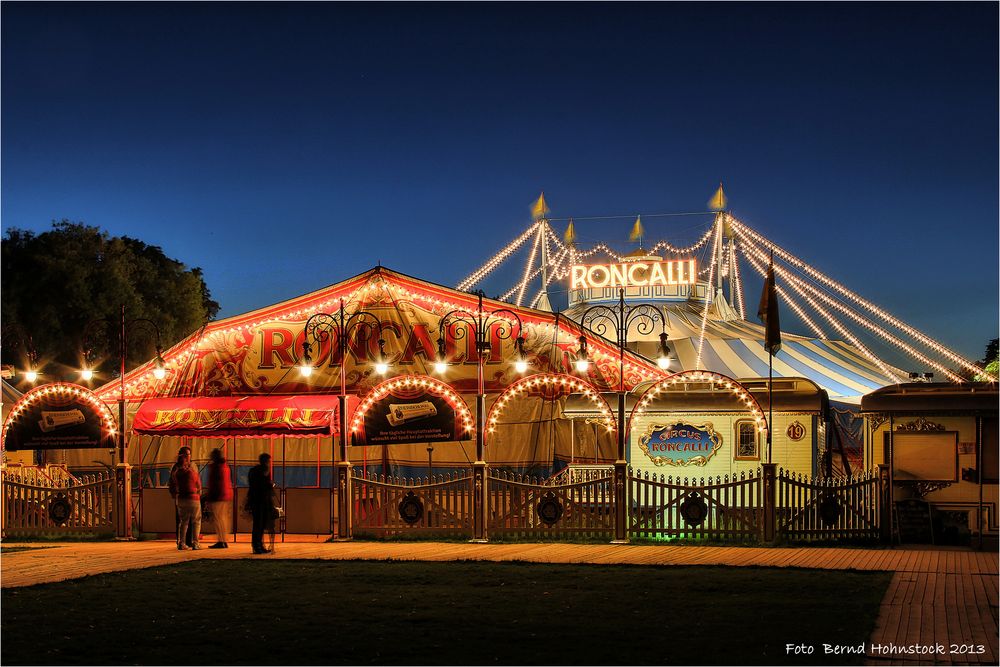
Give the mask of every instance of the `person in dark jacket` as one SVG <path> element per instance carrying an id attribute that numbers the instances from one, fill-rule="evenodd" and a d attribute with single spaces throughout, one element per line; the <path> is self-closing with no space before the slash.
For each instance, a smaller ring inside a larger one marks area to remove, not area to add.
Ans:
<path id="1" fill-rule="evenodd" d="M 208 548 L 228 548 L 227 539 L 232 511 L 233 489 L 230 469 L 220 449 L 216 448 L 210 454 L 211 461 L 208 472 L 208 490 L 206 496 L 207 503 L 215 524 L 217 536 L 217 542 Z"/>
<path id="2" fill-rule="evenodd" d="M 177 504 L 177 492 L 175 474 L 177 470 L 181 465 L 185 456 L 190 460 L 192 449 L 186 445 L 179 448 L 177 460 L 171 469 L 168 484 L 168 491 L 175 504 L 175 532 L 177 535 L 177 542 L 181 543 L 180 532 L 180 513 Z M 183 543 L 190 548 L 194 543 L 192 531 L 193 531 L 193 523 L 189 523 L 188 527 Z"/>
<path id="3" fill-rule="evenodd" d="M 253 553 L 258 554 L 271 553 L 270 549 L 265 548 L 263 541 L 264 531 L 268 530 L 273 536 L 276 513 L 274 498 L 274 486 L 271 479 L 270 468 L 271 455 L 262 452 L 259 457 L 259 464 L 251 468 L 248 474 L 248 486 L 247 505 L 253 518 L 252 533 L 252 545 Z"/>
<path id="4" fill-rule="evenodd" d="M 177 545 L 178 550 L 195 549 L 200 549 L 199 541 L 201 522 L 201 485 L 200 476 L 197 469 L 192 465 L 190 453 L 180 455 L 178 462 L 178 466 L 173 474 L 174 486 L 176 490 L 176 505 L 180 518 Z M 182 538 L 187 532 L 189 524 L 193 524 L 192 533 L 192 543 L 189 547 Z"/>

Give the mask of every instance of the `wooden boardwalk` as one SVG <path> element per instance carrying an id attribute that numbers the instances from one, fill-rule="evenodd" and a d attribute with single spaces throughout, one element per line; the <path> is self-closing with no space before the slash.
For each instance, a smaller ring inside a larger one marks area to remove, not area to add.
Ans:
<path id="1" fill-rule="evenodd" d="M 338 543 L 279 543 L 273 555 L 252 556 L 247 542 L 232 544 L 228 550 L 175 551 L 172 541 L 61 543 L 41 549 L 38 543 L 22 544 L 33 549 L 5 553 L 0 560 L 0 586 L 7 588 L 54 582 L 102 573 L 165 565 L 199 559 L 276 559 L 467 561 L 515 561 L 549 563 L 628 564 L 654 566 L 715 565 L 747 567 L 784 567 L 894 572 L 869 647 L 870 664 L 998 664 L 998 553 L 937 549 L 772 548 L 754 547 L 526 543 L 512 544 L 344 542 Z M 910 648 L 916 653 L 900 654 L 892 651 Z M 16 542 L 4 541 L 5 546 L 18 546 Z M 943 654 L 922 651 L 943 650 Z"/>

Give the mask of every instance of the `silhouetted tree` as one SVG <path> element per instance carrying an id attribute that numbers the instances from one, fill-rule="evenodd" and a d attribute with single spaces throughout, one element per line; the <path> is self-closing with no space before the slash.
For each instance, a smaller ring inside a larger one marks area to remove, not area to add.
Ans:
<path id="1" fill-rule="evenodd" d="M 92 349 L 106 381 L 117 367 L 117 341 L 120 307 L 124 304 L 128 319 L 147 318 L 157 325 L 165 349 L 199 328 L 218 313 L 219 304 L 213 301 L 200 271 L 166 256 L 160 248 L 129 237 L 114 237 L 98 228 L 65 220 L 53 223 L 53 229 L 39 234 L 15 228 L 9 229 L 2 240 L 0 302 L 0 316 L 4 330 L 3 363 L 23 366 L 29 335 L 43 371 L 57 379 L 80 367 L 84 345 Z M 137 325 L 129 330 L 128 369 L 155 356 L 155 337 Z M 105 335 L 105 327 L 87 325 L 105 317 L 112 323 Z M 83 341 L 85 330 L 96 333 Z"/>

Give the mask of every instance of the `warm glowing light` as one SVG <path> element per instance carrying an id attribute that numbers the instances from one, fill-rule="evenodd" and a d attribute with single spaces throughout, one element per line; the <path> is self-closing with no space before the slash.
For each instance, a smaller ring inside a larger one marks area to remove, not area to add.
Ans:
<path id="1" fill-rule="evenodd" d="M 164 379 L 166 375 L 166 370 L 161 367 L 156 367 L 153 372 L 154 377 L 158 380 Z"/>
<path id="2" fill-rule="evenodd" d="M 94 373 L 92 369 L 82 369 L 80 373 L 82 380 L 88 382 L 93 379 Z"/>
<path id="3" fill-rule="evenodd" d="M 677 285 L 682 284 L 694 284 L 697 273 L 695 259 L 663 261 L 661 262 L 632 262 L 616 264 L 576 265 L 571 267 L 571 289 L 583 289 L 613 287 Z"/>
<path id="4" fill-rule="evenodd" d="M 34 383 L 38 378 L 38 372 L 30 368 L 24 375 L 26 380 L 31 383 Z"/>
<path id="5" fill-rule="evenodd" d="M 657 363 L 658 367 L 662 370 L 668 370 L 670 366 L 670 361 L 669 357 L 662 356 L 657 359 Z"/>
<path id="6" fill-rule="evenodd" d="M 382 361 L 378 361 L 375 365 L 375 371 L 380 375 L 385 375 L 388 371 L 389 366 L 386 362 Z"/>
<path id="7" fill-rule="evenodd" d="M 445 374 L 448 368 L 448 364 L 444 361 L 434 361 L 433 367 L 434 365 L 434 371 L 439 374 Z"/>
<path id="8" fill-rule="evenodd" d="M 514 367 L 515 365 L 515 370 L 519 373 L 525 373 L 528 369 L 528 362 L 522 359 L 520 359 L 515 362 Z"/>
<path id="9" fill-rule="evenodd" d="M 304 364 L 299 367 L 300 374 L 307 378 L 312 376 L 313 370 L 313 366 Z"/>
<path id="10" fill-rule="evenodd" d="M 577 371 L 581 373 L 585 373 L 588 372 L 590 364 L 589 360 L 585 358 L 581 358 L 574 361 L 574 365 Z"/>

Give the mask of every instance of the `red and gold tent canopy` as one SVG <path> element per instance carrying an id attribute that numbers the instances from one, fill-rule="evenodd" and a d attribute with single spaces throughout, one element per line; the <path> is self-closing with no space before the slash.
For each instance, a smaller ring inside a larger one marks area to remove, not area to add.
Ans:
<path id="1" fill-rule="evenodd" d="M 340 358 L 331 340 L 319 345 L 311 338 L 314 373 L 306 379 L 298 371 L 307 320 L 316 313 L 336 314 L 343 302 L 347 317 L 362 309 L 380 318 L 386 353 L 391 363 L 390 375 L 433 375 L 440 319 L 454 309 L 478 311 L 478 297 L 379 267 L 345 281 L 283 303 L 208 324 L 164 353 L 166 378 L 156 380 L 152 361 L 125 375 L 125 392 L 128 403 L 168 397 L 285 396 L 340 393 Z M 531 363 L 530 373 L 574 373 L 572 363 L 582 329 L 562 315 L 484 298 L 483 311 L 507 309 L 516 313 L 523 323 L 524 349 Z M 383 379 L 372 369 L 378 350 L 377 339 L 360 326 L 349 329 L 346 374 L 347 394 L 364 395 Z M 446 339 L 450 368 L 441 378 L 461 394 L 476 393 L 478 359 L 472 334 L 461 331 L 461 325 L 447 328 Z M 491 349 L 484 360 L 486 393 L 499 393 L 521 376 L 513 369 L 514 339 L 499 336 L 504 324 L 497 319 L 491 335 Z M 592 363 L 586 379 L 600 390 L 616 390 L 619 385 L 619 350 L 615 344 L 588 332 L 588 352 Z M 648 360 L 627 350 L 624 355 L 624 387 L 628 389 L 664 374 Z M 107 402 L 119 401 L 120 385 L 116 380 L 97 389 L 97 395 Z"/>

